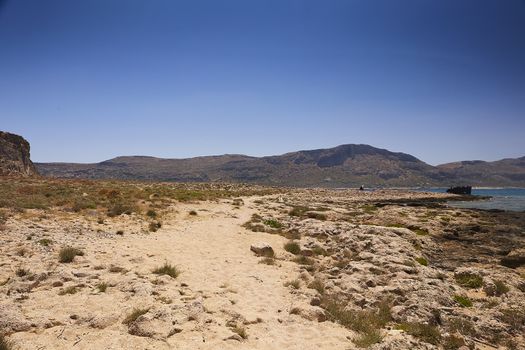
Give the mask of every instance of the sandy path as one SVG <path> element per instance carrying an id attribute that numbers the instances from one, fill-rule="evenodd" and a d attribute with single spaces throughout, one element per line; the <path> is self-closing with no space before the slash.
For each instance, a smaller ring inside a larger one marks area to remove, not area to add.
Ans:
<path id="1" fill-rule="evenodd" d="M 261 241 L 271 244 L 278 256 L 286 253 L 282 249 L 285 239 L 281 236 L 248 231 L 240 226 L 255 212 L 251 206 L 252 199 L 245 199 L 246 205 L 236 210 L 231 204 L 204 203 L 178 206 L 176 218 L 165 221 L 162 230 L 150 235 L 126 235 L 121 239 L 106 239 L 78 238 L 90 241 L 86 258 L 77 262 L 75 268 L 93 271 L 93 267 L 99 264 L 121 266 L 139 275 L 126 274 L 130 284 L 143 282 L 145 276 L 151 280 L 151 270 L 167 261 L 179 267 L 182 273 L 177 279 L 160 286 L 153 286 L 157 295 L 166 295 L 175 300 L 175 304 L 201 303 L 206 311 L 204 321 L 188 321 L 181 325 L 183 331 L 164 340 L 129 335 L 122 320 L 133 307 L 150 307 L 160 302 L 147 293 L 131 295 L 115 289 L 105 293 L 81 292 L 73 295 L 57 296 L 56 290 L 37 291 L 23 306 L 24 314 L 36 318 L 43 316 L 50 309 L 56 309 L 55 318 L 62 323 L 72 314 L 103 314 L 108 320 L 102 330 L 73 322 L 34 333 L 16 332 L 11 338 L 29 349 L 72 349 L 107 349 L 348 349 L 351 344 L 347 338 L 349 332 L 336 324 L 307 319 L 288 313 L 294 305 L 307 307 L 313 292 L 303 286 L 299 292 L 284 286 L 284 282 L 300 277 L 298 264 L 282 261 L 275 266 L 264 265 L 250 250 L 250 244 Z M 226 339 L 234 334 L 226 323 L 234 317 L 244 320 L 248 338 L 242 341 Z M 96 277 L 118 285 L 121 274 L 103 273 Z M 187 215 L 190 209 L 198 209 L 198 216 Z"/>

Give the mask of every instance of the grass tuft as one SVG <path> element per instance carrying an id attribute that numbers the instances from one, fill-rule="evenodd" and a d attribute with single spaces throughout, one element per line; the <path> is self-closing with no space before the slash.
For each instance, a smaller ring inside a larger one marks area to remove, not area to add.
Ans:
<path id="1" fill-rule="evenodd" d="M 76 256 L 83 256 L 84 252 L 81 250 L 77 248 L 69 247 L 63 247 L 59 252 L 59 262 L 64 263 L 69 263 L 73 261 Z"/>
<path id="2" fill-rule="evenodd" d="M 177 278 L 180 273 L 180 271 L 174 266 L 166 262 L 165 262 L 163 266 L 157 268 L 152 271 L 154 274 L 161 275 L 167 275 L 173 278 Z"/>
<path id="3" fill-rule="evenodd" d="M 134 322 L 141 316 L 145 314 L 149 311 L 149 308 L 142 309 L 138 308 L 135 308 L 123 321 L 122 323 L 128 325 L 129 325 Z"/>
<path id="4" fill-rule="evenodd" d="M 292 254 L 297 255 L 299 254 L 301 250 L 299 244 L 293 241 L 290 241 L 284 244 L 284 250 Z"/>
<path id="5" fill-rule="evenodd" d="M 469 297 L 459 295 L 455 295 L 454 298 L 455 301 L 462 307 L 472 307 L 473 305 L 472 301 L 468 298 Z"/>

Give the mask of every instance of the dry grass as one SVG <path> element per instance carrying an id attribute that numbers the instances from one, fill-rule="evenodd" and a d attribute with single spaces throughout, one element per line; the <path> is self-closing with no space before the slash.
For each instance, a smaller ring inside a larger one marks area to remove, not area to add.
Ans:
<path id="1" fill-rule="evenodd" d="M 59 262 L 64 263 L 69 263 L 73 261 L 76 256 L 83 256 L 84 252 L 81 250 L 77 248 L 71 247 L 63 247 L 59 252 Z"/>
<path id="2" fill-rule="evenodd" d="M 180 273 L 180 271 L 174 266 L 166 262 L 165 261 L 164 265 L 157 268 L 152 271 L 154 274 L 161 275 L 167 275 L 173 278 L 177 278 Z"/>
<path id="3" fill-rule="evenodd" d="M 284 250 L 292 254 L 296 255 L 300 253 L 301 251 L 299 244 L 293 241 L 290 241 L 284 244 Z"/>
<path id="4" fill-rule="evenodd" d="M 11 350 L 13 349 L 12 342 L 7 339 L 4 335 L 0 333 L 0 350 Z"/>
<path id="5" fill-rule="evenodd" d="M 403 323 L 396 326 L 396 329 L 402 330 L 415 337 L 425 342 L 435 345 L 439 344 L 441 341 L 441 335 L 438 329 L 434 326 L 422 323 L 411 322 L 409 323 Z"/>
<path id="6" fill-rule="evenodd" d="M 128 325 L 129 325 L 134 322 L 141 316 L 145 314 L 149 311 L 149 308 L 139 309 L 141 308 L 135 308 L 123 321 L 122 323 Z"/>

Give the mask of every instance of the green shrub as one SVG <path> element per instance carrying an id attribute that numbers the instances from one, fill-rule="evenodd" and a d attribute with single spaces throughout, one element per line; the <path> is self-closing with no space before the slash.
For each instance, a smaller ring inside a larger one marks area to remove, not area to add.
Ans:
<path id="1" fill-rule="evenodd" d="M 473 305 L 472 301 L 468 298 L 469 297 L 459 295 L 455 295 L 454 298 L 455 301 L 463 307 L 472 307 Z"/>
<path id="2" fill-rule="evenodd" d="M 279 229 L 282 228 L 282 224 L 278 221 L 274 219 L 266 219 L 268 220 L 264 220 L 263 222 L 265 225 L 275 229 Z"/>
<path id="3" fill-rule="evenodd" d="M 166 262 L 165 262 L 163 266 L 157 268 L 152 271 L 154 274 L 161 275 L 167 275 L 173 278 L 176 278 L 180 273 L 176 267 L 171 265 Z"/>
<path id="4" fill-rule="evenodd" d="M 504 282 L 500 280 L 495 280 L 494 283 L 496 288 L 495 291 L 496 296 L 500 296 L 509 292 L 510 289 L 509 288 Z"/>
<path id="5" fill-rule="evenodd" d="M 293 241 L 288 241 L 290 242 L 285 243 L 284 247 L 285 251 L 286 251 L 295 255 L 299 254 L 301 251 L 299 244 Z"/>
<path id="6" fill-rule="evenodd" d="M 414 259 L 420 264 L 424 266 L 428 266 L 428 262 L 426 258 L 422 257 L 418 257 Z"/>
<path id="7" fill-rule="evenodd" d="M 426 236 L 430 233 L 429 232 L 427 229 L 415 227 L 412 227 L 410 228 L 416 235 L 421 236 Z"/>
<path id="8" fill-rule="evenodd" d="M 59 252 L 59 262 L 64 263 L 69 263 L 73 261 L 76 255 L 77 256 L 83 256 L 84 254 L 85 253 L 81 250 L 77 248 L 69 247 L 63 247 Z"/>
<path id="9" fill-rule="evenodd" d="M 373 330 L 381 329 L 392 320 L 391 310 L 391 304 L 387 301 L 381 302 L 376 309 L 364 310 L 359 310 L 355 311 L 346 309 L 346 305 L 335 297 L 327 297 L 323 299 L 321 306 L 327 311 L 328 318 L 340 324 L 345 327 L 361 333 L 367 333 Z"/>
<path id="10" fill-rule="evenodd" d="M 459 285 L 463 287 L 472 289 L 479 288 L 483 285 L 483 278 L 480 276 L 476 274 L 467 272 L 464 272 L 457 274 L 454 276 L 456 281 Z"/>

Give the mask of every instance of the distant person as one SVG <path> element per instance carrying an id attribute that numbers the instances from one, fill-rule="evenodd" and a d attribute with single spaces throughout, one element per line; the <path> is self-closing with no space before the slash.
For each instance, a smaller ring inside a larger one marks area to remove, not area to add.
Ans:
<path id="1" fill-rule="evenodd" d="M 364 186 L 362 184 L 359 189 L 359 190 L 363 191 L 364 190 Z"/>

